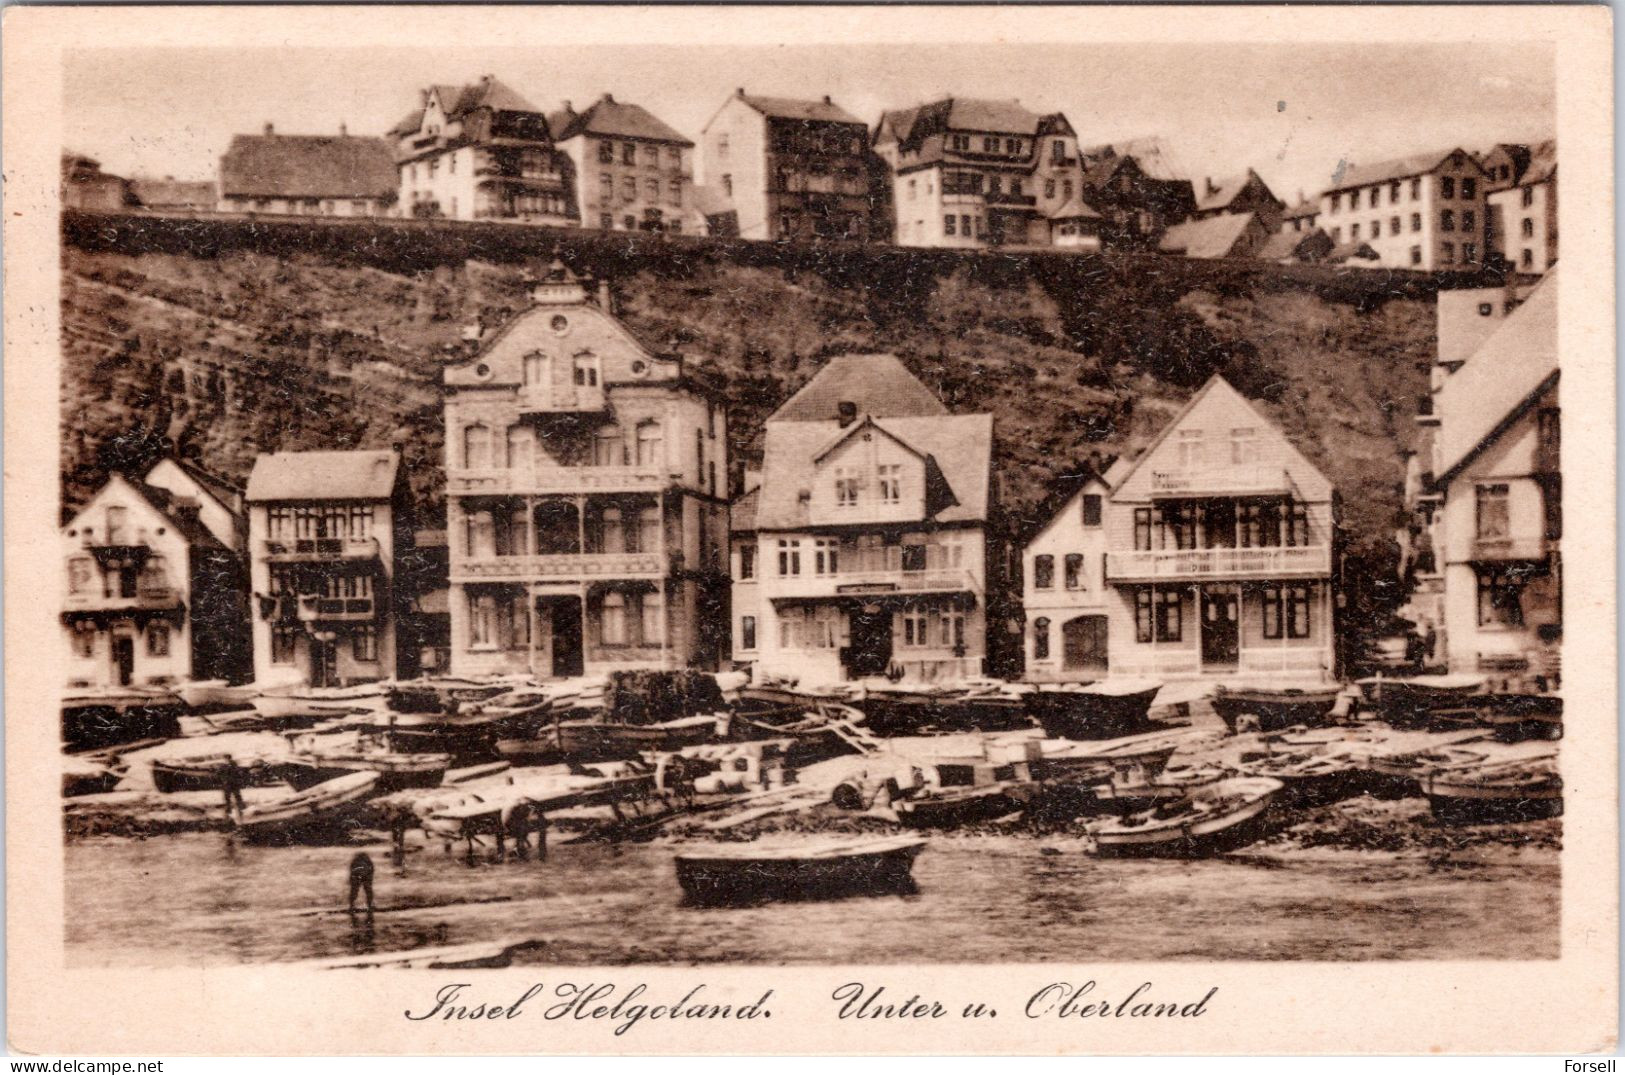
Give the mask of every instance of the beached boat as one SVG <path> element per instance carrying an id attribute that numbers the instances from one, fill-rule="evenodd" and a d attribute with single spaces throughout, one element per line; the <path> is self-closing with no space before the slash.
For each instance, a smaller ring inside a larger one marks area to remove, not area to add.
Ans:
<path id="1" fill-rule="evenodd" d="M 901 823 L 911 828 L 950 828 L 992 820 L 1020 810 L 1033 799 L 1036 787 L 1032 782 L 1005 781 L 994 784 L 964 787 L 945 787 L 923 792 L 916 796 L 895 801 L 891 804 Z"/>
<path id="2" fill-rule="evenodd" d="M 294 755 L 283 768 L 283 777 L 291 787 L 302 790 L 351 773 L 371 771 L 379 775 L 377 790 L 383 792 L 412 788 L 440 787 L 452 760 L 447 754 L 406 753 L 372 750 L 351 751 L 336 751 Z"/>
<path id="3" fill-rule="evenodd" d="M 529 676 L 509 676 L 478 680 L 448 676 L 442 676 L 395 682 L 386 686 L 385 695 L 389 709 L 399 713 L 443 713 L 455 711 L 464 704 L 484 702 L 515 689 L 534 685 Z"/>
<path id="4" fill-rule="evenodd" d="M 1553 694 L 1497 692 L 1469 695 L 1456 705 L 1432 710 L 1428 715 L 1430 725 L 1436 727 L 1482 727 L 1491 730 L 1498 739 L 1505 742 L 1515 742 L 1532 739 L 1543 740 L 1561 740 L 1563 732 L 1563 702 L 1561 697 Z"/>
<path id="5" fill-rule="evenodd" d="M 62 794 L 66 797 L 107 793 L 113 791 L 127 771 L 127 767 L 117 763 L 109 763 L 80 756 L 65 755 L 62 760 Z"/>
<path id="6" fill-rule="evenodd" d="M 912 890 L 912 863 L 927 843 L 918 837 L 888 837 L 871 839 L 842 839 L 720 844 L 682 849 L 675 855 L 676 878 L 689 899 L 700 904 L 727 904 L 776 899 L 809 900 L 905 892 Z"/>
<path id="7" fill-rule="evenodd" d="M 1143 731 L 1149 726 L 1148 712 L 1162 685 L 1158 680 L 1103 680 L 1083 686 L 1069 685 L 1041 685 L 1023 696 L 1029 715 L 1041 725 L 1048 736 L 1076 740 L 1114 739 Z"/>
<path id="8" fill-rule="evenodd" d="M 499 761 L 446 770 L 442 778 L 442 785 L 452 786 L 479 781 L 508 772 L 512 767 L 508 761 Z"/>
<path id="9" fill-rule="evenodd" d="M 253 707 L 263 718 L 280 726 L 307 726 L 320 720 L 354 714 L 363 708 L 346 700 L 305 693 L 284 694 L 256 694 L 252 700 Z"/>
<path id="10" fill-rule="evenodd" d="M 1092 827 L 1097 855 L 1124 856 L 1202 857 L 1222 853 L 1255 841 L 1263 834 L 1271 802 L 1283 785 L 1277 780 L 1262 777 L 1233 778 L 1193 788 L 1188 796 L 1141 813 L 1100 823 Z"/>
<path id="11" fill-rule="evenodd" d="M 1433 710 L 1459 707 L 1471 704 L 1470 697 L 1483 691 L 1486 682 L 1482 676 L 1459 674 L 1391 678 L 1380 676 L 1369 677 L 1356 681 L 1365 703 L 1387 722 L 1399 726 L 1415 726 L 1426 722 Z"/>
<path id="12" fill-rule="evenodd" d="M 1325 805 L 1361 794 L 1370 785 L 1369 772 L 1346 752 L 1328 746 L 1284 750 L 1244 762 L 1241 767 L 1248 776 L 1271 778 L 1281 782 L 1283 787 L 1276 801 L 1284 807 L 1312 807 Z"/>
<path id="13" fill-rule="evenodd" d="M 252 684 L 231 686 L 225 679 L 184 682 L 176 687 L 176 693 L 190 709 L 201 709 L 225 706 L 241 707 L 250 705 L 261 689 Z"/>
<path id="14" fill-rule="evenodd" d="M 63 696 L 61 704 L 61 739 L 74 750 L 109 746 L 147 738 L 172 738 L 179 734 L 178 720 L 183 704 L 179 696 L 166 688 L 128 686 L 122 687 L 80 688 L 71 690 Z"/>
<path id="15" fill-rule="evenodd" d="M 150 762 L 153 784 L 158 791 L 167 794 L 179 792 L 222 790 L 226 766 L 233 760 L 233 756 L 223 752 L 186 757 L 153 758 Z M 265 758 L 235 758 L 240 770 L 244 786 L 270 786 L 279 782 L 280 772 L 277 766 Z"/>
<path id="16" fill-rule="evenodd" d="M 380 777 L 378 773 L 369 771 L 348 774 L 272 801 L 254 804 L 245 809 L 238 821 L 238 831 L 247 839 L 258 841 L 276 841 L 343 828 L 376 792 Z"/>
<path id="17" fill-rule="evenodd" d="M 717 736 L 719 718 L 715 715 L 702 715 L 649 724 L 632 724 L 600 720 L 584 721 L 560 721 L 555 728 L 559 753 L 564 757 L 579 760 L 635 757 L 645 751 L 671 751 L 714 740 Z"/>
<path id="18" fill-rule="evenodd" d="M 1256 718 L 1261 731 L 1269 732 L 1297 725 L 1312 727 L 1325 723 L 1342 689 L 1337 683 L 1310 687 L 1217 686 L 1211 701 L 1212 707 L 1232 732 L 1236 730 L 1240 717 L 1250 715 Z"/>
<path id="19" fill-rule="evenodd" d="M 1420 783 L 1436 819 L 1449 824 L 1469 824 L 1528 821 L 1560 816 L 1563 809 L 1563 783 L 1549 759 L 1504 764 L 1447 769 L 1423 776 Z"/>

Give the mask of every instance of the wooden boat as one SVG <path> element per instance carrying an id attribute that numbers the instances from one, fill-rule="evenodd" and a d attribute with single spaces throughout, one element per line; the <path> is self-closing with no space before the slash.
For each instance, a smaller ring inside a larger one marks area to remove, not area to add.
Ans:
<path id="1" fill-rule="evenodd" d="M 1023 809 L 1034 797 L 1036 785 L 1029 781 L 1003 781 L 993 784 L 975 786 L 938 788 L 913 797 L 892 802 L 892 806 L 902 824 L 914 828 L 950 828 L 992 820 Z"/>
<path id="2" fill-rule="evenodd" d="M 127 771 L 127 767 L 94 760 L 82 756 L 64 755 L 62 762 L 62 795 L 66 797 L 107 793 L 113 791 Z"/>
<path id="3" fill-rule="evenodd" d="M 1137 855 L 1175 857 L 1202 857 L 1222 853 L 1255 841 L 1263 834 L 1270 804 L 1283 785 L 1275 779 L 1257 777 L 1224 780 L 1191 789 L 1189 796 L 1142 813 L 1100 823 L 1093 827 L 1096 854 L 1109 857 Z"/>
<path id="4" fill-rule="evenodd" d="M 119 687 L 74 689 L 64 695 L 61 705 L 61 739 L 74 750 L 109 746 L 147 738 L 174 739 L 179 733 L 178 719 L 183 706 L 179 696 L 166 688 L 129 686 Z"/>
<path id="5" fill-rule="evenodd" d="M 559 753 L 565 757 L 578 760 L 634 757 L 645 751 L 672 751 L 713 740 L 717 735 L 718 718 L 713 715 L 702 715 L 651 724 L 630 724 L 606 721 L 560 721 L 555 728 Z"/>
<path id="6" fill-rule="evenodd" d="M 794 842 L 719 844 L 684 849 L 675 855 L 676 878 L 690 901 L 702 904 L 746 903 L 767 900 L 813 900 L 911 891 L 913 861 L 926 845 L 926 840 L 915 837 L 888 837 L 871 839 L 798 840 Z"/>
<path id="7" fill-rule="evenodd" d="M 155 758 L 150 761 L 153 783 L 158 791 L 167 794 L 188 791 L 209 791 L 223 789 L 225 768 L 234 757 L 224 752 L 176 758 Z M 237 760 L 245 786 L 271 786 L 279 781 L 280 773 L 276 765 L 264 758 L 239 758 Z"/>
<path id="8" fill-rule="evenodd" d="M 442 713 L 455 711 L 461 704 L 483 702 L 529 683 L 529 677 L 525 676 L 479 680 L 447 676 L 393 682 L 384 689 L 388 708 L 399 713 Z"/>
<path id="9" fill-rule="evenodd" d="M 508 761 L 500 761 L 446 770 L 441 783 L 446 786 L 453 786 L 481 780 L 507 772 L 512 768 Z"/>
<path id="10" fill-rule="evenodd" d="M 357 712 L 357 707 L 340 701 L 324 699 L 305 694 L 256 694 L 251 701 L 254 708 L 263 718 L 283 726 L 308 725 L 320 720 L 343 716 Z"/>
<path id="11" fill-rule="evenodd" d="M 1144 731 L 1149 725 L 1148 712 L 1162 685 L 1158 680 L 1103 680 L 1083 686 L 1065 685 L 1041 685 L 1024 696 L 1029 715 L 1041 725 L 1049 737 L 1077 740 L 1113 739 Z"/>
<path id="12" fill-rule="evenodd" d="M 1563 732 L 1563 702 L 1561 697 L 1553 694 L 1497 692 L 1471 695 L 1463 699 L 1459 706 L 1433 709 L 1427 715 L 1433 727 L 1482 727 L 1490 729 L 1503 742 L 1515 742 L 1532 739 L 1543 740 L 1560 740 Z"/>
<path id="13" fill-rule="evenodd" d="M 1561 816 L 1563 808 L 1563 786 L 1561 778 L 1549 761 L 1535 761 L 1442 770 L 1422 777 L 1421 784 L 1435 818 L 1449 824 L 1469 824 L 1528 821 Z"/>
<path id="14" fill-rule="evenodd" d="M 1345 752 L 1332 748 L 1310 748 L 1284 751 L 1244 762 L 1241 767 L 1249 776 L 1271 778 L 1284 785 L 1276 800 L 1285 807 L 1312 807 L 1325 805 L 1361 794 L 1369 784 L 1368 771 Z"/>
<path id="15" fill-rule="evenodd" d="M 1297 725 L 1313 727 L 1324 724 L 1342 689 L 1338 684 L 1312 687 L 1233 687 L 1221 685 L 1215 688 L 1212 706 L 1231 731 L 1235 732 L 1240 716 L 1249 715 L 1256 717 L 1261 731 L 1269 732 Z"/>
<path id="16" fill-rule="evenodd" d="M 563 756 L 560 750 L 558 737 L 552 730 L 541 735 L 530 737 L 512 737 L 498 738 L 493 741 L 493 748 L 506 764 L 519 765 L 544 764 L 559 760 Z"/>
<path id="17" fill-rule="evenodd" d="M 412 754 L 370 750 L 356 750 L 294 755 L 283 768 L 284 779 L 295 789 L 302 790 L 348 774 L 360 772 L 376 772 L 379 777 L 377 788 L 380 792 L 440 786 L 451 761 L 449 754 Z"/>
<path id="18" fill-rule="evenodd" d="M 1425 722 L 1432 710 L 1466 706 L 1470 697 L 1482 692 L 1486 681 L 1481 676 L 1456 674 L 1452 675 L 1424 675 L 1404 678 L 1370 677 L 1355 681 L 1365 702 L 1386 722 L 1399 726 L 1414 726 Z"/>
<path id="19" fill-rule="evenodd" d="M 190 709 L 202 709 L 225 706 L 240 707 L 250 705 L 260 690 L 253 684 L 233 686 L 223 679 L 187 682 L 177 686 L 176 693 Z"/>
<path id="20" fill-rule="evenodd" d="M 375 792 L 380 778 L 378 773 L 369 771 L 348 774 L 272 801 L 249 806 L 238 821 L 238 830 L 245 838 L 256 841 L 290 840 L 300 835 L 317 833 L 344 827 Z"/>

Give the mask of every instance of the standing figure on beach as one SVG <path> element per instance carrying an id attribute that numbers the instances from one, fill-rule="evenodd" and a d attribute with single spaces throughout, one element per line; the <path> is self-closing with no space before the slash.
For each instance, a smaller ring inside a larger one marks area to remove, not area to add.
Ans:
<path id="1" fill-rule="evenodd" d="M 221 780 L 227 819 L 239 824 L 245 807 L 242 789 L 246 782 L 246 773 L 236 762 L 234 757 L 228 756 L 221 770 Z"/>
<path id="2" fill-rule="evenodd" d="M 367 912 L 369 916 L 373 913 L 374 907 L 373 881 L 374 873 L 374 864 L 367 852 L 358 852 L 351 860 L 349 868 L 349 880 L 348 911 L 353 914 L 356 910 L 357 896 L 364 892 Z"/>

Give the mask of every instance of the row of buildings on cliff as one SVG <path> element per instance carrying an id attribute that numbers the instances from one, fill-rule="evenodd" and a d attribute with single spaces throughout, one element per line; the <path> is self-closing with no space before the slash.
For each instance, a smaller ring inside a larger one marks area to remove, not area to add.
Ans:
<path id="1" fill-rule="evenodd" d="M 272 127 L 231 140 L 214 183 L 138 180 L 121 187 L 86 157 L 64 157 L 64 202 L 78 207 L 329 216 L 393 216 L 795 241 L 839 240 L 964 249 L 997 247 L 1122 248 L 1187 256 L 1473 271 L 1497 257 L 1525 272 L 1542 273 L 1557 256 L 1555 143 L 1498 145 L 1478 154 L 1458 147 L 1370 165 L 1341 168 L 1328 190 L 1290 206 L 1252 170 L 1221 180 L 1188 176 L 1159 138 L 1089 145 L 1063 112 L 1035 112 L 1018 101 L 951 97 L 884 113 L 871 125 L 827 97 L 802 99 L 736 92 L 718 106 L 695 142 L 642 105 L 605 95 L 579 111 L 568 101 L 548 112 L 489 75 L 473 84 L 425 86 L 413 108 L 382 137 L 282 135 Z"/>
<path id="2" fill-rule="evenodd" d="M 1330 482 L 1256 405 L 1214 376 L 1135 458 L 1083 467 L 1053 492 L 1032 532 L 1012 533 L 999 500 L 992 415 L 955 414 L 894 355 L 846 355 L 831 360 L 765 420 L 760 467 L 732 481 L 727 407 L 682 356 L 651 351 L 620 323 L 605 298 L 557 264 L 534 283 L 529 308 L 445 364 L 445 530 L 414 530 L 399 450 L 320 451 L 261 454 L 243 491 L 169 458 L 138 479 L 115 477 L 62 527 L 70 683 L 86 688 L 224 678 L 332 685 L 433 672 L 567 676 L 611 670 L 742 667 L 811 684 L 878 676 L 931 682 L 1020 674 L 1033 681 L 1090 681 L 1108 676 L 1326 678 L 1342 674 L 1338 497 Z M 1407 536 L 1436 533 L 1430 560 L 1415 554 L 1419 604 L 1435 591 L 1451 664 L 1549 676 L 1560 631 L 1555 376 L 1551 281 L 1527 293 L 1448 293 L 1440 314 L 1479 342 L 1440 356 L 1432 471 L 1414 476 L 1418 524 Z"/>

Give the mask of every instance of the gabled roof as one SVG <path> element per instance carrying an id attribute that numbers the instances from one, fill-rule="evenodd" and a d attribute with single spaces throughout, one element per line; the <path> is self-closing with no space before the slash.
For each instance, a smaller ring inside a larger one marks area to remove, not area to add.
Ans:
<path id="1" fill-rule="evenodd" d="M 1557 331 L 1557 269 L 1550 271 L 1522 305 L 1515 309 L 1458 370 L 1443 382 L 1435 402 L 1441 425 L 1435 432 L 1440 484 L 1450 479 L 1500 433 L 1506 422 L 1543 391 L 1558 374 Z"/>
<path id="2" fill-rule="evenodd" d="M 115 472 L 109 478 L 102 490 L 117 483 L 126 486 L 142 499 L 193 547 L 221 549 L 227 548 L 199 519 L 197 511 L 186 508 L 187 503 L 166 490 Z M 67 524 L 72 525 L 86 510 L 82 508 Z M 97 496 L 103 491 L 98 489 Z"/>
<path id="3" fill-rule="evenodd" d="M 1183 181 L 1189 174 L 1168 145 L 1159 137 L 1151 136 L 1080 148 L 1080 155 L 1086 161 L 1097 162 L 1111 158 L 1133 158 L 1141 172 L 1149 178 L 1167 181 Z"/>
<path id="4" fill-rule="evenodd" d="M 152 208 L 173 207 L 204 207 L 213 209 L 218 199 L 215 183 L 211 181 L 179 181 L 169 178 L 133 178 L 130 181 L 132 191 L 141 206 Z"/>
<path id="5" fill-rule="evenodd" d="M 973 133 L 1038 135 L 1052 118 L 1028 111 L 1016 101 L 950 97 L 913 108 L 887 111 L 881 116 L 880 127 L 890 126 L 901 143 L 908 148 L 918 147 L 929 137 L 952 131 Z"/>
<path id="6" fill-rule="evenodd" d="M 1271 198 L 1275 197 L 1268 186 L 1250 167 L 1246 172 L 1240 175 L 1227 177 L 1215 183 L 1205 184 L 1200 188 L 1197 204 L 1198 210 L 1205 211 L 1228 208 L 1251 184 L 1261 185 Z"/>
<path id="7" fill-rule="evenodd" d="M 583 134 L 590 134 L 664 142 L 686 147 L 693 147 L 693 142 L 639 105 L 616 101 L 612 95 L 606 94 L 583 112 L 568 110 L 552 113 L 548 119 L 554 140 L 561 142 Z"/>
<path id="8" fill-rule="evenodd" d="M 1527 165 L 1517 180 L 1517 186 L 1527 186 L 1543 182 L 1554 176 L 1557 166 L 1557 145 L 1555 140 L 1548 140 L 1537 145 L 1532 151 Z"/>
<path id="9" fill-rule="evenodd" d="M 1324 257 L 1333 247 L 1331 239 L 1324 230 L 1316 228 L 1307 232 L 1284 231 L 1271 235 L 1265 243 L 1254 252 L 1254 256 L 1262 260 L 1283 261 L 1308 256 Z"/>
<path id="10" fill-rule="evenodd" d="M 1327 193 L 1358 187 L 1370 185 L 1427 174 L 1438 168 L 1448 158 L 1457 153 L 1477 165 L 1477 159 L 1459 148 L 1453 148 L 1389 160 L 1367 165 L 1349 165 L 1340 181 L 1335 181 L 1327 187 Z"/>
<path id="11" fill-rule="evenodd" d="M 1304 200 L 1286 209 L 1283 213 L 1283 219 L 1288 220 L 1306 218 L 1317 216 L 1322 212 L 1318 201 Z"/>
<path id="12" fill-rule="evenodd" d="M 1101 214 L 1095 210 L 1075 195 L 1048 215 L 1051 220 L 1079 219 L 1100 218 Z"/>
<path id="13" fill-rule="evenodd" d="M 395 451 L 357 450 L 343 451 L 282 452 L 258 455 L 250 476 L 247 493 L 248 502 L 327 500 L 386 500 L 391 498 L 399 471 L 400 457 Z"/>
<path id="14" fill-rule="evenodd" d="M 497 111 L 540 113 L 540 109 L 501 81 L 488 76 L 479 81 L 457 88 L 441 84 L 433 87 L 448 118 L 456 118 L 482 108 L 487 108 Z"/>
<path id="15" fill-rule="evenodd" d="M 395 194 L 399 180 L 390 144 L 379 137 L 269 135 L 235 135 L 220 163 L 220 185 L 223 196 L 325 198 L 384 198 Z"/>
<path id="16" fill-rule="evenodd" d="M 1058 513 L 1078 495 L 1092 485 L 1098 484 L 1109 493 L 1111 486 L 1108 480 L 1086 463 L 1057 477 L 1031 514 L 1028 522 L 1016 536 L 1017 546 L 1027 546 L 1054 521 Z"/>
<path id="17" fill-rule="evenodd" d="M 741 89 L 735 96 L 766 117 L 821 122 L 831 122 L 864 125 L 862 121 L 832 102 L 830 97 L 826 96 L 820 100 L 808 100 L 747 94 Z"/>
<path id="18" fill-rule="evenodd" d="M 832 359 L 809 381 L 767 419 L 768 423 L 833 421 L 839 417 L 839 403 L 853 403 L 857 412 L 877 418 L 948 415 L 948 410 L 938 398 L 892 354 L 858 354 L 838 356 Z"/>
<path id="19" fill-rule="evenodd" d="M 873 416 L 863 415 L 857 420 L 842 428 L 825 444 L 814 451 L 812 458 L 814 463 L 819 463 L 843 444 L 864 429 L 876 430 L 909 453 L 924 458 L 919 451 L 874 420 Z"/>
<path id="20" fill-rule="evenodd" d="M 992 454 L 992 415 L 946 415 L 875 418 L 874 425 L 925 458 L 928 499 L 937 509 L 931 517 L 940 522 L 985 522 L 988 513 Z M 801 494 L 810 488 L 816 471 L 815 456 L 843 431 L 835 421 L 770 421 L 765 428 L 763 478 L 753 522 L 758 529 L 791 529 L 809 525 L 808 503 Z"/>
<path id="21" fill-rule="evenodd" d="M 735 532 L 749 532 L 755 530 L 758 505 L 761 489 L 757 486 L 734 500 L 730 506 L 730 531 Z"/>
<path id="22" fill-rule="evenodd" d="M 1247 251 L 1238 251 L 1238 247 L 1256 217 L 1251 213 L 1226 213 L 1200 220 L 1190 220 L 1169 227 L 1159 243 L 1159 250 L 1166 253 L 1181 254 L 1189 258 L 1219 258 L 1244 255 Z"/>

